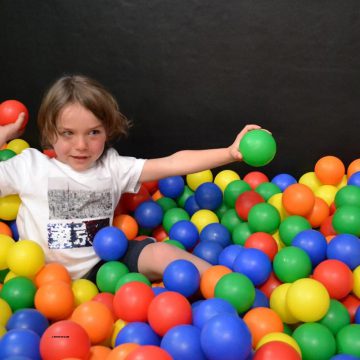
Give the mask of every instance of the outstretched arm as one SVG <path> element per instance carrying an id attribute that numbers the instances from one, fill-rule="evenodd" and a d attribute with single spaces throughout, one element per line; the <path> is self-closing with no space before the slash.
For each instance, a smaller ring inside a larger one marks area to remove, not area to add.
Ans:
<path id="1" fill-rule="evenodd" d="M 261 128 L 257 125 L 246 125 L 237 136 L 234 142 L 229 147 L 203 150 L 185 150 L 177 152 L 169 156 L 155 159 L 150 159 L 146 161 L 140 178 L 141 182 L 151 181 L 171 176 L 191 174 L 197 172 L 222 166 L 233 162 L 242 160 L 242 155 L 239 151 L 239 144 L 243 136 L 249 131 Z"/>
<path id="2" fill-rule="evenodd" d="M 0 126 L 0 147 L 1 147 L 7 142 L 12 139 L 20 137 L 23 132 L 23 130 L 21 130 L 25 117 L 25 113 L 21 113 L 16 121 L 17 122 L 12 123 L 2 126 Z"/>

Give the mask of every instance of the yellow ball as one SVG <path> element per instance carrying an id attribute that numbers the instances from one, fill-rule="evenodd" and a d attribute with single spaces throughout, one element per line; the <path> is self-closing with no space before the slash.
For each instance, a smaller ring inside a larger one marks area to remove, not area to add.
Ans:
<path id="1" fill-rule="evenodd" d="M 334 201 L 338 189 L 336 186 L 332 185 L 321 185 L 315 192 L 315 194 L 316 196 L 321 198 L 322 199 L 330 206 Z"/>
<path id="2" fill-rule="evenodd" d="M 0 324 L 0 340 L 3 336 L 4 334 L 5 336 L 6 331 L 7 333 L 5 326 L 4 326 Z"/>
<path id="3" fill-rule="evenodd" d="M 72 289 L 74 296 L 75 302 L 75 306 L 77 306 L 85 302 L 92 300 L 94 296 L 96 296 L 99 292 L 99 291 L 96 285 L 91 281 L 87 279 L 77 279 L 72 282 Z"/>
<path id="4" fill-rule="evenodd" d="M 4 220 L 9 221 L 16 219 L 19 207 L 21 203 L 21 201 L 18 195 L 10 195 L 0 198 L 0 219 Z"/>
<path id="5" fill-rule="evenodd" d="M 339 184 L 338 184 L 335 186 L 339 189 L 338 190 L 344 187 L 345 186 L 347 186 L 347 183 L 348 179 L 346 175 L 345 174 Z"/>
<path id="6" fill-rule="evenodd" d="M 29 143 L 22 139 L 13 139 L 7 144 L 6 148 L 11 150 L 15 152 L 16 154 L 20 154 L 23 150 L 30 147 Z"/>
<path id="7" fill-rule="evenodd" d="M 195 191 L 198 186 L 206 182 L 212 182 L 213 180 L 213 175 L 211 170 L 205 170 L 203 171 L 186 175 L 186 180 L 187 184 L 191 190 Z"/>
<path id="8" fill-rule="evenodd" d="M 270 342 L 274 341 L 278 341 L 286 343 L 294 348 L 300 355 L 301 357 L 301 350 L 298 344 L 294 338 L 289 335 L 286 334 L 281 332 L 274 332 L 268 334 L 261 338 L 256 347 L 256 351 L 258 349 L 263 345 Z"/>
<path id="9" fill-rule="evenodd" d="M 315 172 L 309 172 L 304 174 L 300 177 L 300 178 L 298 182 L 304 185 L 307 185 L 314 193 L 322 184 L 315 174 Z"/>
<path id="10" fill-rule="evenodd" d="M 352 290 L 355 295 L 359 298 L 360 298 L 360 265 L 356 267 L 353 272 L 353 279 L 354 281 L 353 290 Z"/>
<path id="11" fill-rule="evenodd" d="M 44 266 L 45 262 L 45 255 L 43 250 L 40 245 L 33 241 L 29 240 L 22 240 L 15 243 L 10 249 L 8 253 L 7 260 L 7 264 L 9 269 L 19 276 L 32 277 Z"/>
<path id="12" fill-rule="evenodd" d="M 4 283 L 5 283 L 14 278 L 18 276 L 17 274 L 16 274 L 12 271 L 8 271 L 8 273 L 6 275 L 4 279 Z"/>
<path id="13" fill-rule="evenodd" d="M 114 325 L 112 334 L 111 339 L 111 345 L 114 349 L 115 345 L 116 338 L 118 334 L 123 328 L 127 323 L 127 322 L 121 319 L 118 319 L 115 323 Z"/>
<path id="14" fill-rule="evenodd" d="M 285 209 L 282 203 L 282 198 L 283 194 L 281 193 L 277 193 L 270 197 L 267 202 L 278 210 L 278 211 L 282 222 L 287 216 L 287 214 Z"/>
<path id="15" fill-rule="evenodd" d="M 286 298 L 288 290 L 291 285 L 290 283 L 283 283 L 275 288 L 272 292 L 270 298 L 270 308 L 276 312 L 280 317 L 283 322 L 287 324 L 294 324 L 298 322 L 298 320 L 292 314 L 288 308 L 286 301 Z"/>
<path id="16" fill-rule="evenodd" d="M 294 281 L 289 288 L 286 297 L 286 303 L 292 315 L 300 321 L 305 322 L 315 322 L 324 317 L 328 310 L 330 305 L 330 297 L 327 290 L 323 284 L 316 280 L 308 278 L 305 278 Z"/>
<path id="17" fill-rule="evenodd" d="M 7 268 L 7 256 L 10 249 L 15 243 L 15 240 L 11 238 L 11 237 L 4 234 L 0 234 L 0 270 L 8 269 Z"/>
<path id="18" fill-rule="evenodd" d="M 0 325 L 5 326 L 12 315 L 12 311 L 10 306 L 4 299 L 0 298 Z"/>
<path id="19" fill-rule="evenodd" d="M 272 235 L 272 236 L 275 240 L 278 246 L 278 251 L 285 247 L 285 245 L 282 241 L 280 237 L 279 231 L 278 230 L 273 234 Z"/>
<path id="20" fill-rule="evenodd" d="M 214 183 L 219 186 L 220 189 L 224 192 L 225 189 L 229 183 L 236 180 L 240 180 L 240 176 L 234 171 L 230 170 L 224 170 L 220 172 L 215 176 Z"/>
<path id="21" fill-rule="evenodd" d="M 219 220 L 216 214 L 210 210 L 205 209 L 201 209 L 194 213 L 190 219 L 192 223 L 196 226 L 199 232 L 200 233 L 204 227 L 212 223 L 219 223 Z"/>

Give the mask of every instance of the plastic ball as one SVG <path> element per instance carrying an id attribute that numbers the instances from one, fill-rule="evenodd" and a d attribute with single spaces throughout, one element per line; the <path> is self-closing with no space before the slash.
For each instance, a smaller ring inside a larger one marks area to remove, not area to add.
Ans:
<path id="1" fill-rule="evenodd" d="M 360 357 L 360 324 L 351 324 L 342 328 L 338 333 L 336 337 L 337 348 L 339 353 L 344 353 L 355 356 Z"/>
<path id="2" fill-rule="evenodd" d="M 308 186 L 298 183 L 288 186 L 283 193 L 282 199 L 283 205 L 287 212 L 291 215 L 296 215 L 305 216 L 310 213 L 314 205 L 315 201 L 315 196 L 312 190 Z"/>
<path id="3" fill-rule="evenodd" d="M 71 314 L 74 309 L 75 305 L 74 295 L 70 284 L 60 280 L 55 280 L 44 284 L 37 290 L 34 298 L 35 308 L 45 315 L 49 320 L 57 321 L 60 320 L 67 319 Z"/>
<path id="4" fill-rule="evenodd" d="M 283 173 L 281 174 L 279 174 L 273 177 L 271 181 L 273 184 L 277 185 L 282 192 L 289 186 L 298 182 L 297 181 L 292 175 L 289 174 Z"/>
<path id="5" fill-rule="evenodd" d="M 189 215 L 192 216 L 193 214 L 201 209 L 199 205 L 200 204 L 197 204 L 196 200 L 194 195 L 192 195 L 185 201 L 184 208 Z"/>
<path id="6" fill-rule="evenodd" d="M 295 329 L 292 335 L 293 337 L 299 345 L 304 359 L 325 360 L 330 359 L 336 352 L 336 342 L 334 337 L 330 330 L 325 326 L 321 324 L 317 323 L 307 323 L 301 325 Z"/>
<path id="7" fill-rule="evenodd" d="M 227 185 L 236 180 L 240 180 L 240 177 L 235 171 L 231 170 L 222 170 L 215 176 L 214 183 L 219 186 L 220 189 L 224 192 Z"/>
<path id="8" fill-rule="evenodd" d="M 162 223 L 163 217 L 163 211 L 161 206 L 157 202 L 151 201 L 143 201 L 136 209 L 134 215 L 135 218 L 140 227 L 146 228 L 148 229 L 152 229 L 156 227 Z"/>
<path id="9" fill-rule="evenodd" d="M 131 240 L 135 238 L 137 236 L 139 228 L 138 224 L 134 217 L 131 216 L 127 214 L 119 214 L 121 215 L 116 215 L 113 220 L 113 224 L 112 225 L 118 228 L 123 231 L 127 239 Z"/>
<path id="10" fill-rule="evenodd" d="M 298 353 L 301 357 L 301 350 L 299 346 L 295 340 L 289 335 L 285 333 L 281 332 L 274 332 L 266 335 L 259 341 L 256 350 L 260 349 L 261 347 L 270 342 L 277 341 L 279 341 L 287 344 L 293 347 Z"/>
<path id="11" fill-rule="evenodd" d="M 338 332 L 341 329 L 345 326 L 350 324 L 350 317 L 349 313 L 344 305 L 339 301 L 334 299 L 330 299 L 330 305 L 328 310 L 324 317 L 318 322 L 325 326 L 333 333 L 334 337 Z"/>
<path id="12" fill-rule="evenodd" d="M 249 330 L 244 321 L 238 316 L 226 313 L 222 313 L 211 318 L 203 327 L 201 333 L 201 345 L 207 359 L 214 360 L 228 360 L 233 359 L 246 360 L 251 352 L 251 335 Z"/>
<path id="13" fill-rule="evenodd" d="M 235 210 L 236 209 L 228 209 L 223 215 L 221 219 L 221 224 L 225 226 L 231 233 L 233 233 L 235 228 L 240 224 L 244 222 L 238 217 L 238 216 Z"/>
<path id="14" fill-rule="evenodd" d="M 347 181 L 347 185 L 351 185 L 360 187 L 360 171 L 356 171 L 358 172 L 355 172 L 349 177 Z"/>
<path id="15" fill-rule="evenodd" d="M 357 266 L 353 271 L 353 275 L 354 283 L 353 288 L 352 290 L 355 295 L 360 299 L 360 266 Z"/>
<path id="16" fill-rule="evenodd" d="M 360 207 L 351 205 L 344 205 L 336 210 L 333 216 L 332 224 L 336 232 L 339 233 L 352 234 L 356 236 L 360 236 Z"/>
<path id="17" fill-rule="evenodd" d="M 106 358 L 106 360 L 126 360 L 129 354 L 141 345 L 134 343 L 124 343 L 113 348 L 110 353 Z"/>
<path id="18" fill-rule="evenodd" d="M 154 331 L 148 323 L 144 322 L 132 322 L 126 324 L 120 331 L 117 336 L 115 342 L 115 346 L 121 345 L 127 343 L 135 343 L 141 345 L 151 345 L 160 346 L 160 338 Z"/>
<path id="19" fill-rule="evenodd" d="M 278 359 L 297 360 L 301 360 L 300 354 L 290 345 L 284 342 L 278 341 L 271 341 L 261 346 L 255 353 L 252 360 L 269 360 Z"/>
<path id="20" fill-rule="evenodd" d="M 235 203 L 235 209 L 237 214 L 242 220 L 247 221 L 250 210 L 252 209 L 254 205 L 265 202 L 263 197 L 260 194 L 253 190 L 248 190 L 239 195 Z"/>
<path id="21" fill-rule="evenodd" d="M 145 345 L 147 346 L 141 346 L 135 349 L 130 353 L 126 359 L 127 360 L 143 360 L 147 359 L 166 360 L 172 360 L 172 357 L 163 349 L 157 346 L 149 345 Z"/>
<path id="22" fill-rule="evenodd" d="M 322 199 L 316 196 L 315 195 L 315 200 L 314 205 L 311 211 L 306 215 L 306 219 L 308 220 L 312 227 L 313 228 L 318 228 L 330 214 L 330 208 L 328 204 Z"/>
<path id="23" fill-rule="evenodd" d="M 63 321 L 58 321 L 49 326 L 41 338 L 40 343 L 40 352 L 43 360 L 61 360 L 65 358 L 72 357 L 78 358 L 82 360 L 88 359 L 90 352 L 90 347 L 91 345 L 89 337 L 85 330 L 78 324 L 70 320 L 61 320 Z"/>
<path id="24" fill-rule="evenodd" d="M 297 215 L 293 215 L 288 217 L 282 221 L 279 227 L 279 234 L 282 242 L 286 245 L 291 246 L 292 242 L 296 235 L 297 235 L 303 231 L 311 229 L 311 226 L 308 220 L 301 216 Z"/>
<path id="25" fill-rule="evenodd" d="M 218 243 L 211 241 L 203 241 L 199 243 L 198 243 L 194 249 L 193 252 L 194 255 L 204 260 L 213 265 L 217 265 L 219 256 L 223 249 L 223 247 Z"/>
<path id="26" fill-rule="evenodd" d="M 264 232 L 256 232 L 252 234 L 246 239 L 244 246 L 244 248 L 248 248 L 257 249 L 261 251 L 268 256 L 271 262 L 278 251 L 278 246 L 275 240 L 272 235 L 269 234 Z"/>
<path id="27" fill-rule="evenodd" d="M 111 350 L 109 347 L 101 345 L 95 345 L 90 347 L 90 360 L 100 360 L 107 359 L 107 356 L 110 354 Z"/>
<path id="28" fill-rule="evenodd" d="M 228 246 L 223 249 L 219 255 L 218 260 L 218 264 L 226 267 L 230 269 L 234 268 L 233 267 L 233 264 L 235 260 L 239 253 L 243 250 L 243 246 L 237 244 L 233 244 Z"/>
<path id="29" fill-rule="evenodd" d="M 75 303 L 75 307 L 90 300 L 99 293 L 99 291 L 96 285 L 91 281 L 87 279 L 84 279 L 80 278 L 82 279 L 77 279 L 73 281 L 71 285 L 74 296 Z"/>
<path id="30" fill-rule="evenodd" d="M 7 262 L 7 258 L 9 251 L 15 243 L 15 240 L 9 236 L 4 234 L 0 234 L 0 270 L 3 270 L 8 268 Z"/>
<path id="31" fill-rule="evenodd" d="M 0 162 L 6 161 L 12 158 L 17 155 L 13 150 L 7 149 L 0 149 Z"/>
<path id="32" fill-rule="evenodd" d="M 15 122 L 20 114 L 21 113 L 25 113 L 25 117 L 23 122 L 22 129 L 25 128 L 29 118 L 29 114 L 28 110 L 25 105 L 21 102 L 17 100 L 6 100 L 0 104 L 0 125 L 6 125 Z"/>
<path id="33" fill-rule="evenodd" d="M 267 201 L 274 195 L 280 193 L 282 193 L 279 187 L 273 183 L 271 182 L 264 182 L 260 184 L 255 188 L 255 190 L 256 192 L 261 195 L 264 200 Z"/>
<path id="34" fill-rule="evenodd" d="M 274 289 L 270 295 L 270 308 L 276 312 L 285 324 L 294 324 L 298 323 L 298 319 L 291 313 L 287 304 L 287 294 L 290 287 L 292 283 L 284 283 L 279 285 Z"/>
<path id="35" fill-rule="evenodd" d="M 360 171 L 360 158 L 354 160 L 348 165 L 346 173 L 348 177 L 349 178 L 350 178 L 352 174 L 358 171 Z"/>
<path id="36" fill-rule="evenodd" d="M 282 198 L 283 194 L 281 193 L 277 193 L 279 194 L 274 194 L 273 196 L 269 198 L 267 202 L 271 205 L 275 207 L 278 211 L 280 216 L 281 221 L 282 221 L 288 216 L 282 202 Z"/>
<path id="37" fill-rule="evenodd" d="M 329 185 L 337 185 L 342 179 L 345 174 L 345 167 L 342 161 L 338 158 L 334 156 L 324 156 L 317 161 L 315 165 L 314 171 L 319 180 L 324 184 Z"/>
<path id="38" fill-rule="evenodd" d="M 15 359 L 15 357 L 23 357 L 26 359 L 41 359 L 40 354 L 39 348 L 40 340 L 40 336 L 33 331 L 26 329 L 15 329 L 11 330 L 4 334 L 0 341 L 0 359 Z"/>
<path id="39" fill-rule="evenodd" d="M 350 316 L 350 321 L 353 322 L 354 322 L 355 314 L 357 310 L 360 306 L 360 299 L 352 294 L 349 294 L 344 298 L 340 300 L 341 302 L 346 308 Z"/>
<path id="40" fill-rule="evenodd" d="M 175 200 L 168 197 L 164 197 L 164 196 L 160 198 L 155 201 L 162 207 L 164 213 L 168 210 L 174 208 L 175 208 L 178 206 L 176 201 Z"/>
<path id="41" fill-rule="evenodd" d="M 230 208 L 234 208 L 235 206 L 236 201 L 239 195 L 241 195 L 243 192 L 251 190 L 251 188 L 249 184 L 243 180 L 235 180 L 230 183 L 227 186 L 224 191 L 224 201 L 226 205 Z"/>
<path id="42" fill-rule="evenodd" d="M 180 325 L 171 329 L 166 333 L 162 339 L 161 344 L 161 348 L 167 351 L 171 355 L 173 359 L 192 360 L 206 360 L 205 355 L 201 347 L 200 338 L 200 330 L 198 327 L 191 325 Z"/>
<path id="43" fill-rule="evenodd" d="M 253 305 L 255 298 L 255 288 L 252 282 L 248 277 L 244 275 L 239 273 L 233 272 L 234 273 L 225 274 L 217 283 L 215 287 L 215 297 L 223 299 L 229 301 L 235 308 L 239 313 L 246 311 Z"/>
<path id="44" fill-rule="evenodd" d="M 0 219 L 8 221 L 14 220 L 16 219 L 19 207 L 20 207 L 21 201 L 18 195 L 7 195 L 9 196 L 1 197 L 0 200 Z"/>
<path id="45" fill-rule="evenodd" d="M 24 150 L 30 147 L 29 143 L 22 139 L 13 139 L 7 143 L 6 149 L 10 150 L 15 152 L 15 154 L 19 154 Z"/>
<path id="46" fill-rule="evenodd" d="M 251 309 L 259 307 L 265 307 L 269 308 L 270 307 L 269 300 L 266 294 L 262 291 L 257 288 L 255 288 L 255 299 L 253 304 L 251 307 Z"/>
<path id="47" fill-rule="evenodd" d="M 289 309 L 293 316 L 299 320 L 305 322 L 314 322 L 319 320 L 324 317 L 328 310 L 330 305 L 330 296 L 323 284 L 316 280 L 308 278 L 304 278 L 295 281 L 289 288 L 286 297 L 286 302 Z"/>
<path id="48" fill-rule="evenodd" d="M 250 229 L 254 232 L 264 232 L 272 234 L 277 230 L 280 224 L 280 217 L 279 213 L 275 207 L 267 203 L 260 203 L 253 206 L 250 211 L 248 215 L 248 221 Z"/>
<path id="49" fill-rule="evenodd" d="M 139 205 L 140 204 L 145 201 L 150 200 L 151 197 L 147 189 L 144 185 L 141 185 L 139 191 L 136 193 L 126 193 L 122 194 L 121 198 L 116 208 L 115 213 L 117 215 L 123 213 L 127 213 L 128 211 L 132 212 L 136 211 L 135 210 Z"/>
<path id="50" fill-rule="evenodd" d="M 313 278 L 318 281 L 322 283 L 326 288 L 329 293 L 330 297 L 334 299 L 339 299 L 343 298 L 348 295 L 351 291 L 353 287 L 353 274 L 350 268 L 343 262 L 339 260 L 335 259 L 327 259 L 316 266 L 313 273 Z"/>
<path id="51" fill-rule="evenodd" d="M 260 130 L 253 130 L 246 133 L 243 137 L 240 142 L 239 149 L 243 157 L 244 162 L 252 166 L 256 167 L 263 166 L 267 164 L 272 161 L 275 156 L 276 152 L 276 143 L 272 135 L 268 132 L 264 130 L 258 129 Z"/>
<path id="52" fill-rule="evenodd" d="M 215 210 L 221 205 L 223 198 L 223 194 L 220 188 L 215 184 L 211 182 L 205 182 L 197 187 L 194 194 L 196 202 L 202 209 Z"/>
<path id="53" fill-rule="evenodd" d="M 328 245 L 327 250 L 327 255 L 328 259 L 335 259 L 339 260 L 343 262 L 352 270 L 360 265 L 360 240 L 357 236 L 350 234 L 339 234 L 332 239 Z"/>
<path id="54" fill-rule="evenodd" d="M 222 246 L 223 248 L 231 244 L 232 243 L 231 234 L 227 228 L 223 225 L 218 223 L 211 223 L 203 228 L 200 234 L 200 241 L 206 241 L 215 242 Z"/>
<path id="55" fill-rule="evenodd" d="M 166 232 L 169 233 L 170 230 L 173 225 L 179 221 L 184 220 L 189 220 L 190 218 L 189 214 L 184 210 L 184 209 L 176 207 L 178 208 L 172 208 L 168 210 L 164 213 L 162 224 Z M 204 211 L 208 211 L 206 210 L 201 210 Z"/>
<path id="56" fill-rule="evenodd" d="M 113 294 L 115 293 L 115 287 L 118 281 L 121 277 L 129 272 L 128 268 L 123 263 L 116 261 L 110 261 L 104 263 L 99 269 L 96 275 L 96 284 L 100 291 L 105 292 L 109 292 Z"/>
<path id="57" fill-rule="evenodd" d="M 107 261 L 117 260 L 121 258 L 125 253 L 127 249 L 128 245 L 128 240 L 125 235 L 123 231 L 113 226 L 108 226 L 99 230 L 94 237 L 93 242 L 93 248 L 96 253 L 102 260 Z"/>
<path id="58" fill-rule="evenodd" d="M 176 203 L 181 207 L 184 208 L 185 204 L 186 201 L 189 197 L 194 195 L 194 192 L 186 185 L 185 184 L 184 190 L 180 196 L 176 199 Z"/>
<path id="59" fill-rule="evenodd" d="M 158 187 L 161 193 L 162 194 L 167 197 L 172 198 L 177 198 L 182 194 L 184 190 L 185 184 L 184 180 L 182 176 L 171 176 L 173 177 L 169 177 L 162 179 L 161 178 L 158 182 Z"/>
<path id="60" fill-rule="evenodd" d="M 1 290 L 1 297 L 8 303 L 11 308 L 13 312 L 20 309 L 27 308 L 32 308 L 34 304 L 34 297 L 36 292 L 36 288 L 34 283 L 29 279 L 24 277 L 15 277 L 5 282 Z"/>
<path id="61" fill-rule="evenodd" d="M 192 249 L 198 241 L 199 237 L 199 233 L 196 226 L 192 222 L 188 220 L 180 220 L 173 225 L 170 229 L 169 234 L 169 238 L 181 242 L 187 250 Z"/>
<path id="62" fill-rule="evenodd" d="M 159 335 L 162 336 L 170 329 L 177 325 L 182 325 L 191 324 L 192 318 L 192 310 L 189 302 L 186 297 L 177 292 L 167 291 L 156 296 L 151 303 L 148 310 L 148 321 L 153 330 Z"/>
<path id="63" fill-rule="evenodd" d="M 338 191 L 338 189 L 336 186 L 332 185 L 322 185 L 314 191 L 315 196 L 316 196 L 324 200 L 330 207 L 333 202 Z"/>
<path id="64" fill-rule="evenodd" d="M 6 301 L 0 297 L 0 326 L 5 326 L 12 315 L 12 310 L 10 306 L 7 301 Z"/>
<path id="65" fill-rule="evenodd" d="M 215 213 L 210 210 L 205 209 L 201 209 L 192 215 L 191 220 L 191 221 L 197 228 L 200 234 L 203 229 L 206 226 L 212 223 L 217 223 L 220 221 L 219 220 Z"/>
<path id="66" fill-rule="evenodd" d="M 213 175 L 211 170 L 206 170 L 202 171 L 186 175 L 186 182 L 190 189 L 194 191 L 198 188 L 197 187 L 203 183 L 208 182 L 212 182 L 213 180 Z"/>
<path id="67" fill-rule="evenodd" d="M 249 185 L 252 190 L 254 190 L 260 185 L 264 183 L 269 182 L 269 177 L 268 179 L 267 175 L 262 172 L 258 171 L 251 171 L 244 176 L 243 180 Z"/>
<path id="68" fill-rule="evenodd" d="M 315 173 L 316 172 L 307 172 L 300 177 L 298 182 L 302 184 L 306 185 L 314 192 L 322 185 L 321 181 L 318 179 Z"/>
<path id="69" fill-rule="evenodd" d="M 35 283 L 37 287 L 38 288 L 46 283 L 57 280 L 63 281 L 69 284 L 71 284 L 71 278 L 69 272 L 65 266 L 59 263 L 46 263 L 36 275 L 34 279 Z"/>
<path id="70" fill-rule="evenodd" d="M 360 207 L 360 187 L 353 185 L 347 185 L 342 188 L 337 192 L 334 200 L 336 208 L 347 205 Z"/>
<path id="71" fill-rule="evenodd" d="M 193 263 L 187 260 L 179 259 L 171 262 L 165 269 L 163 275 L 163 282 L 166 288 L 169 290 L 178 292 L 186 297 L 193 295 L 199 288 L 200 284 L 200 275 L 199 271 Z"/>

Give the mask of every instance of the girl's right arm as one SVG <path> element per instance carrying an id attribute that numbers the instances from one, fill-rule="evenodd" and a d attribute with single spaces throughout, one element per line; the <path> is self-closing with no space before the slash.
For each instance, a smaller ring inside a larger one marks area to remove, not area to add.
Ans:
<path id="1" fill-rule="evenodd" d="M 21 129 L 23 122 L 25 118 L 25 114 L 24 113 L 20 113 L 18 119 L 13 123 L 8 124 L 6 125 L 0 126 L 0 148 L 10 140 L 17 138 L 21 136 L 23 132 L 23 129 Z"/>

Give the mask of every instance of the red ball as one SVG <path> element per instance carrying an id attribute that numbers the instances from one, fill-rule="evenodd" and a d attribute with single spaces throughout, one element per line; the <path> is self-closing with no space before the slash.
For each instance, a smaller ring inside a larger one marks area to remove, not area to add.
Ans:
<path id="1" fill-rule="evenodd" d="M 278 251 L 278 246 L 276 240 L 270 234 L 263 232 L 258 232 L 251 234 L 246 240 L 244 246 L 246 248 L 254 248 L 262 251 L 270 258 L 271 262 Z"/>
<path id="2" fill-rule="evenodd" d="M 256 351 L 254 355 L 253 360 L 271 360 L 276 359 L 297 360 L 301 360 L 300 354 L 295 350 L 293 346 L 281 341 L 271 341 L 263 345 Z"/>
<path id="3" fill-rule="evenodd" d="M 113 303 L 114 310 L 117 317 L 127 322 L 147 322 L 147 314 L 149 306 L 155 296 L 154 292 L 150 286 L 144 283 L 136 281 L 132 281 L 123 285 L 119 289 L 115 294 L 114 298 Z"/>
<path id="4" fill-rule="evenodd" d="M 119 204 L 117 206 L 121 207 L 124 212 L 131 211 L 129 212 L 134 212 L 139 205 L 143 202 L 151 199 L 149 192 L 145 186 L 141 185 L 139 190 L 136 194 L 130 193 L 124 193 L 121 197 Z"/>
<path id="5" fill-rule="evenodd" d="M 272 271 L 270 275 L 266 281 L 257 288 L 262 291 L 269 299 L 274 289 L 283 283 L 276 277 L 276 276 L 273 271 Z"/>
<path id="6" fill-rule="evenodd" d="M 126 360 L 172 360 L 172 357 L 163 349 L 159 347 L 152 345 L 142 345 L 144 346 L 140 346 L 131 352 L 126 358 Z"/>
<path id="7" fill-rule="evenodd" d="M 184 296 L 179 293 L 171 291 L 167 291 L 156 296 L 151 303 L 148 310 L 148 321 L 153 330 L 162 337 L 167 331 L 175 326 L 180 325 L 191 324 L 192 320 L 192 312 L 191 305 L 185 296 Z"/>
<path id="8" fill-rule="evenodd" d="M 320 227 L 320 231 L 324 236 L 335 235 L 337 234 L 332 225 L 333 215 L 329 215 L 321 224 Z"/>
<path id="9" fill-rule="evenodd" d="M 113 318 L 115 322 L 117 318 L 114 309 L 113 304 L 114 294 L 107 292 L 103 292 L 99 293 L 92 298 L 93 301 L 96 301 L 101 303 L 105 305 L 110 311 L 113 317 Z"/>
<path id="10" fill-rule="evenodd" d="M 242 220 L 247 221 L 248 219 L 248 214 L 252 207 L 257 204 L 260 203 L 265 202 L 263 198 L 260 194 L 253 190 L 249 190 L 244 192 L 239 195 L 235 203 L 235 209 L 237 213 L 237 214 Z"/>
<path id="11" fill-rule="evenodd" d="M 251 172 L 250 172 L 244 176 L 243 181 L 247 182 L 254 191 L 258 185 L 265 182 L 269 182 L 269 178 L 263 173 L 258 171 L 253 171 Z"/>
<path id="12" fill-rule="evenodd" d="M 341 261 L 334 259 L 328 259 L 323 261 L 316 266 L 313 273 L 313 278 L 321 283 L 325 286 L 328 291 L 331 298 L 336 299 L 341 299 L 348 295 L 352 291 L 353 285 L 353 274 L 350 268 L 346 264 Z"/>
<path id="13" fill-rule="evenodd" d="M 26 128 L 25 127 L 28 121 L 29 115 L 29 114 L 28 110 L 24 104 L 16 100 L 6 100 L 0 104 L 0 125 L 4 125 L 12 123 L 16 121 L 20 113 L 24 112 L 25 113 L 25 117 L 22 128 Z"/>
<path id="14" fill-rule="evenodd" d="M 40 341 L 40 352 L 43 360 L 59 360 L 72 357 L 74 358 L 87 360 L 89 358 L 91 345 L 89 337 L 85 330 L 78 324 L 70 320 L 63 320 L 54 323 L 47 328 L 43 334 Z"/>
<path id="15" fill-rule="evenodd" d="M 355 315 L 357 310 L 360 306 L 360 299 L 355 296 L 355 295 L 350 294 L 340 301 L 346 307 L 348 312 L 349 312 L 350 318 L 350 322 L 353 323 L 355 319 Z"/>

